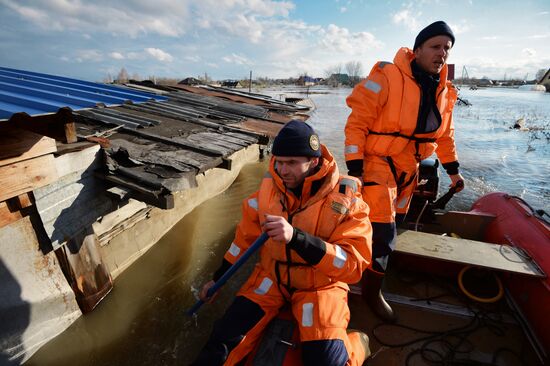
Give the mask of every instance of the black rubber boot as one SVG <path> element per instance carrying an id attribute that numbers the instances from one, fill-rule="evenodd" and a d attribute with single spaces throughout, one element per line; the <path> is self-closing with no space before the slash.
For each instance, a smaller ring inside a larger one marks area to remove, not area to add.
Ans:
<path id="1" fill-rule="evenodd" d="M 361 283 L 362 285 L 362 297 L 377 316 L 386 322 L 391 323 L 396 322 L 396 316 L 390 305 L 385 300 L 381 291 L 381 288 L 384 277 L 384 273 L 375 271 L 369 267 L 364 273 Z"/>

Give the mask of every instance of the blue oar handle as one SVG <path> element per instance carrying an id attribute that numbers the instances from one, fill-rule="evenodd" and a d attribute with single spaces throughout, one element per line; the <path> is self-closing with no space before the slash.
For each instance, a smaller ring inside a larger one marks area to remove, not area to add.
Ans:
<path id="1" fill-rule="evenodd" d="M 208 289 L 207 294 L 208 299 L 213 296 L 229 279 L 248 259 L 252 255 L 266 242 L 269 237 L 266 233 L 262 233 L 242 255 L 215 283 L 212 287 Z M 204 300 L 198 300 L 187 312 L 188 315 L 194 315 L 200 308 L 204 304 Z"/>

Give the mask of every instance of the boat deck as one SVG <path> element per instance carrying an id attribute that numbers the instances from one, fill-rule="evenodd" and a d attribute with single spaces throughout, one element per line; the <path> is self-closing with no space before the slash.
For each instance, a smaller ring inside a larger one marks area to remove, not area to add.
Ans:
<path id="1" fill-rule="evenodd" d="M 384 323 L 374 315 L 358 294 L 350 294 L 349 304 L 352 315 L 349 328 L 364 330 L 370 337 L 372 356 L 364 363 L 369 366 L 412 365 L 542 365 L 516 317 L 504 298 L 493 304 L 485 304 L 477 303 L 462 294 L 455 279 L 409 271 L 400 263 L 394 263 L 388 272 L 384 290 L 385 296 L 397 315 L 398 321 L 394 324 Z"/>

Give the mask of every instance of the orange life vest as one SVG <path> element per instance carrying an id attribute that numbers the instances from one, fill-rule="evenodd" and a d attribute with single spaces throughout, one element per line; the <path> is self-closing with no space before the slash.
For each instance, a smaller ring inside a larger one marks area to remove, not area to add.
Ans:
<path id="1" fill-rule="evenodd" d="M 408 150 L 415 156 L 417 161 L 427 158 L 435 151 L 439 142 L 447 143 L 449 141 L 437 141 L 444 137 L 450 137 L 452 144 L 451 151 L 437 151 L 443 163 L 456 160 L 452 130 L 452 111 L 457 98 L 457 92 L 451 82 L 446 80 L 447 72 L 446 64 L 440 74 L 440 82 L 436 91 L 437 107 L 441 115 L 442 120 L 440 126 L 433 132 L 419 134 L 415 132 L 419 110 L 421 91 L 410 69 L 410 63 L 414 57 L 414 53 L 410 49 L 402 48 L 396 55 L 393 64 L 388 62 L 378 62 L 372 69 L 368 78 L 358 85 L 348 99 L 348 105 L 353 109 L 348 124 L 363 123 L 368 125 L 362 129 L 367 137 L 362 138 L 346 137 L 346 160 L 361 159 L 368 155 L 383 156 L 396 156 Z M 372 114 L 378 116 L 370 120 L 366 118 L 361 118 L 361 108 L 368 108 L 364 105 L 356 106 L 362 103 L 361 98 L 370 98 L 374 101 L 369 106 L 374 106 L 378 110 Z M 364 146 L 358 146 L 358 141 Z"/>
<path id="2" fill-rule="evenodd" d="M 344 220 L 354 198 L 354 193 L 358 191 L 358 183 L 351 177 L 341 177 L 338 183 L 328 195 L 296 212 L 289 214 L 283 205 L 284 197 L 274 186 L 272 177 L 268 176 L 263 179 L 260 190 L 259 201 L 259 214 L 260 222 L 264 222 L 264 213 L 285 217 L 294 226 L 304 231 L 319 237 L 325 241 L 329 240 L 331 234 L 339 223 Z M 260 263 L 265 269 L 269 269 L 279 282 L 289 287 L 299 289 L 311 289 L 331 283 L 331 279 L 305 262 L 297 253 L 288 249 L 286 245 L 270 240 L 262 247 Z"/>

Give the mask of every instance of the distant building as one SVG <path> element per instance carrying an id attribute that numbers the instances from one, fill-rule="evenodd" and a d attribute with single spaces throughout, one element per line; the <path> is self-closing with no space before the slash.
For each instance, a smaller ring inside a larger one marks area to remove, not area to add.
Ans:
<path id="1" fill-rule="evenodd" d="M 336 87 L 344 85 L 350 85 L 350 78 L 348 74 L 332 74 L 326 81 L 327 85 L 331 86 Z"/>
<path id="2" fill-rule="evenodd" d="M 232 88 L 242 88 L 242 86 L 238 80 L 224 80 L 221 85 L 223 86 L 221 87 Z"/>
<path id="3" fill-rule="evenodd" d="M 539 84 L 545 86 L 547 92 L 550 92 L 550 67 L 538 83 Z"/>
<path id="4" fill-rule="evenodd" d="M 179 85 L 199 85 L 203 84 L 203 82 L 193 77 L 188 77 L 178 82 Z"/>
<path id="5" fill-rule="evenodd" d="M 308 86 L 313 86 L 319 83 L 319 79 L 311 77 L 306 75 L 307 76 L 300 76 L 299 78 L 296 82 L 297 85 Z"/>

